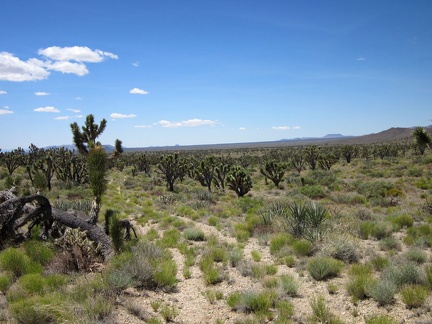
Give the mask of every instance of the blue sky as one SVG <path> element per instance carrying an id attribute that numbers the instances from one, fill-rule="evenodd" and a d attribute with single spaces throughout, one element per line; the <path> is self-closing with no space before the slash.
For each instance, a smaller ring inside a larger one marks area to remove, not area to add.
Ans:
<path id="1" fill-rule="evenodd" d="M 69 124 L 76 122 L 82 126 L 86 115 L 93 114 L 97 122 L 104 118 L 108 121 L 106 130 L 99 139 L 104 144 L 113 144 L 116 138 L 122 139 L 124 147 L 137 147 L 266 141 L 340 133 L 346 135 L 361 135 L 378 132 L 393 127 L 425 126 L 432 122 L 432 2 L 428 0 L 405 1 L 397 0 L 369 1 L 292 0 L 256 1 L 252 0 L 186 1 L 173 0 L 161 1 L 134 0 L 114 1 L 2 0 L 0 14 L 0 149 L 26 148 L 32 143 L 39 147 L 73 143 Z"/>

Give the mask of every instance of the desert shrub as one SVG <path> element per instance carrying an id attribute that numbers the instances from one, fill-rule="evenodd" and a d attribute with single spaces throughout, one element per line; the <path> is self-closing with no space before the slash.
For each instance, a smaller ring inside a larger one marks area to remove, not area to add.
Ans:
<path id="1" fill-rule="evenodd" d="M 372 256 L 370 261 L 375 270 L 380 271 L 381 271 L 385 268 L 390 264 L 390 260 L 387 257 L 376 254 L 377 255 Z"/>
<path id="2" fill-rule="evenodd" d="M 365 299 L 367 296 L 367 290 L 369 286 L 372 282 L 373 280 L 371 274 L 364 274 L 360 275 L 350 276 L 350 277 L 346 285 L 346 288 L 349 295 L 352 296 L 353 301 L 355 302 L 359 300 Z"/>
<path id="3" fill-rule="evenodd" d="M 310 323 L 320 323 L 339 324 L 343 322 L 335 316 L 331 311 L 329 307 L 326 304 L 324 297 L 320 296 L 319 296 L 312 299 L 311 298 L 310 305 L 312 310 L 312 314 L 310 319 Z"/>
<path id="4" fill-rule="evenodd" d="M 63 297 L 59 294 L 52 294 L 54 295 L 40 296 L 34 296 L 30 298 L 23 299 L 10 304 L 9 309 L 12 316 L 19 323 L 33 324 L 46 323 L 57 323 L 69 321 L 73 319 L 73 312 L 72 306 L 68 308 Z"/>
<path id="5" fill-rule="evenodd" d="M 292 248 L 295 255 L 299 257 L 303 256 L 307 256 L 311 255 L 313 251 L 313 247 L 312 243 L 304 239 L 299 239 L 301 240 L 294 240 L 292 244 Z"/>
<path id="6" fill-rule="evenodd" d="M 143 242 L 131 248 L 131 252 L 125 253 L 125 252 L 111 260 L 108 270 L 106 274 L 108 282 L 114 287 L 123 288 L 129 285 L 151 289 L 173 290 L 177 283 L 176 277 L 177 269 L 176 265 L 168 251 L 152 243 L 147 242 Z"/>
<path id="7" fill-rule="evenodd" d="M 270 251 L 272 254 L 276 254 L 285 246 L 290 245 L 293 239 L 292 236 L 287 233 L 278 233 L 273 236 L 270 240 Z"/>
<path id="8" fill-rule="evenodd" d="M 417 248 L 413 248 L 405 253 L 405 255 L 404 255 L 407 260 L 410 261 L 414 262 L 418 264 L 422 264 L 426 262 L 427 260 L 427 256 L 426 252 L 421 249 Z"/>
<path id="9" fill-rule="evenodd" d="M 25 291 L 27 293 L 30 295 L 38 294 L 42 295 L 45 284 L 45 281 L 43 277 L 40 273 L 33 273 L 31 274 L 27 274 L 22 276 L 17 280 L 17 284 L 21 286 Z"/>
<path id="10" fill-rule="evenodd" d="M 340 235 L 336 236 L 333 236 L 327 240 L 326 244 L 321 252 L 325 255 L 342 261 L 346 263 L 352 263 L 357 262 L 359 257 L 358 252 L 358 245 L 353 238 L 348 235 Z"/>
<path id="11" fill-rule="evenodd" d="M 379 245 L 380 249 L 384 251 L 395 250 L 399 250 L 401 249 L 401 245 L 400 241 L 395 238 L 391 236 L 387 237 L 386 237 L 379 241 Z"/>
<path id="12" fill-rule="evenodd" d="M 108 224 L 109 232 L 114 248 L 114 249 L 118 254 L 123 248 L 124 243 L 123 234 L 123 230 L 120 225 L 120 221 L 118 217 L 116 212 L 113 212 L 109 218 Z"/>
<path id="13" fill-rule="evenodd" d="M 386 281 L 393 283 L 397 287 L 395 288 L 400 288 L 405 285 L 414 284 L 424 284 L 426 281 L 425 275 L 421 268 L 416 264 L 412 262 L 405 263 L 396 265 L 392 265 L 384 269 L 381 275 L 381 278 Z"/>
<path id="14" fill-rule="evenodd" d="M 229 295 L 227 299 L 228 304 L 232 310 L 239 310 L 244 312 L 251 313 L 265 314 L 269 312 L 270 308 L 274 303 L 276 299 L 277 295 L 274 291 L 270 290 L 266 290 L 262 291 L 253 291 L 235 292 Z"/>
<path id="15" fill-rule="evenodd" d="M 173 322 L 175 318 L 179 313 L 175 306 L 174 305 L 170 305 L 166 304 L 162 306 L 159 312 L 166 322 Z"/>
<path id="16" fill-rule="evenodd" d="M 259 218 L 260 216 L 261 223 L 262 225 L 271 226 L 275 220 L 279 218 L 283 218 L 287 217 L 288 209 L 287 203 L 277 201 L 266 205 L 259 210 L 258 213 Z"/>
<path id="17" fill-rule="evenodd" d="M 251 256 L 254 261 L 257 262 L 261 261 L 262 257 L 261 253 L 259 251 L 255 250 L 251 251 Z"/>
<path id="18" fill-rule="evenodd" d="M 230 263 L 232 267 L 236 267 L 240 261 L 243 257 L 243 251 L 239 248 L 234 248 L 229 251 L 228 256 L 229 263 Z"/>
<path id="19" fill-rule="evenodd" d="M 391 217 L 391 222 L 394 224 L 397 229 L 401 229 L 405 227 L 407 227 L 408 228 L 413 226 L 414 221 L 412 216 L 408 214 L 404 213 L 405 214 L 401 214 L 392 218 Z"/>
<path id="20" fill-rule="evenodd" d="M 387 304 L 391 303 L 397 290 L 397 286 L 392 282 L 388 280 L 384 279 L 385 280 L 378 280 L 370 284 L 367 288 L 367 294 L 375 301 L 381 306 L 387 305 Z"/>
<path id="21" fill-rule="evenodd" d="M 4 274 L 0 274 L 0 292 L 5 293 L 9 287 L 12 283 L 12 280 L 11 275 Z"/>
<path id="22" fill-rule="evenodd" d="M 365 318 L 365 324 L 397 324 L 398 322 L 398 321 L 385 315 L 373 315 Z"/>
<path id="23" fill-rule="evenodd" d="M 325 196 L 325 192 L 323 187 L 318 185 L 305 185 L 300 188 L 300 192 L 304 195 L 311 199 L 317 199 L 324 198 Z"/>
<path id="24" fill-rule="evenodd" d="M 205 235 L 203 231 L 197 228 L 193 227 L 189 228 L 187 228 L 183 231 L 183 235 L 185 239 L 195 241 L 204 241 L 205 239 Z"/>
<path id="25" fill-rule="evenodd" d="M 26 253 L 30 258 L 33 261 L 38 263 L 42 265 L 45 265 L 49 263 L 53 259 L 55 254 L 51 246 L 48 244 L 44 242 L 34 240 L 30 240 L 23 243 L 23 247 Z"/>
<path id="26" fill-rule="evenodd" d="M 307 265 L 307 269 L 309 273 L 314 279 L 319 281 L 328 279 L 337 276 L 340 272 L 344 265 L 344 263 L 340 261 L 330 257 L 316 257 L 309 260 Z"/>
<path id="27" fill-rule="evenodd" d="M 181 237 L 181 235 L 180 231 L 174 228 L 175 229 L 169 229 L 164 231 L 162 238 L 160 240 L 159 239 L 157 244 L 164 248 L 171 248 L 176 247 Z"/>
<path id="28" fill-rule="evenodd" d="M 375 222 L 373 227 L 372 229 L 371 236 L 377 239 L 377 240 L 381 240 L 391 236 L 393 229 L 391 225 L 387 222 Z"/>
<path id="29" fill-rule="evenodd" d="M 0 269 L 12 273 L 15 277 L 19 277 L 25 274 L 32 273 L 42 273 L 42 269 L 41 265 L 37 263 L 32 261 L 22 250 L 15 248 L 11 247 L 6 249 L 0 253 Z"/>
<path id="30" fill-rule="evenodd" d="M 394 187 L 393 183 L 382 181 L 371 181 L 367 182 L 363 181 L 359 183 L 358 182 L 357 190 L 359 193 L 367 197 L 368 198 L 375 198 L 384 197 L 386 196 L 386 192 Z"/>
<path id="31" fill-rule="evenodd" d="M 294 306 L 292 302 L 285 300 L 278 300 L 275 304 L 276 311 L 277 313 L 277 317 L 275 321 L 275 323 L 281 323 L 279 324 L 285 323 L 289 323 L 289 319 L 291 318 L 294 313 Z"/>
<path id="32" fill-rule="evenodd" d="M 250 266 L 250 274 L 251 274 L 253 278 L 262 278 L 266 276 L 267 275 L 272 275 L 276 274 L 278 268 L 273 265 L 261 264 L 253 264 L 251 265 Z"/>
<path id="33" fill-rule="evenodd" d="M 289 297 L 297 296 L 300 285 L 299 281 L 293 276 L 291 275 L 281 275 L 279 279 L 279 287 L 282 294 L 284 295 L 291 296 Z"/>
<path id="34" fill-rule="evenodd" d="M 201 260 L 199 264 L 200 270 L 202 271 L 204 280 L 207 285 L 213 285 L 223 281 L 224 277 L 224 276 L 221 270 L 215 263 L 212 256 L 209 254 L 204 256 Z"/>
<path id="35" fill-rule="evenodd" d="M 420 307 L 424 304 L 427 297 L 428 292 L 426 287 L 419 285 L 406 285 L 400 292 L 403 303 L 409 308 L 416 308 Z"/>
<path id="36" fill-rule="evenodd" d="M 432 290 L 432 265 L 428 265 L 424 267 L 425 281 L 428 287 Z"/>

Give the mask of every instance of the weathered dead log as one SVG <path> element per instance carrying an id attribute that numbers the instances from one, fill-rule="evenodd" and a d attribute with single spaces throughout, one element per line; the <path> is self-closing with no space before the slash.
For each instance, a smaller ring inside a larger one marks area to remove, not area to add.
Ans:
<path id="1" fill-rule="evenodd" d="M 43 232 L 42 235 L 46 239 L 54 221 L 67 227 L 79 229 L 86 232 L 88 238 L 101 246 L 101 253 L 105 259 L 110 258 L 114 252 L 113 246 L 110 238 L 98 224 L 91 224 L 84 219 L 78 216 L 73 212 L 67 212 L 56 208 L 52 208 L 48 199 L 41 195 L 33 195 L 22 197 L 16 197 L 12 190 L 0 191 L 0 239 L 14 239 L 23 235 L 18 232 L 20 228 L 29 223 L 27 232 L 25 236 L 31 236 L 31 228 L 37 224 L 41 226 Z M 29 204 L 33 202 L 37 202 L 37 204 Z"/>

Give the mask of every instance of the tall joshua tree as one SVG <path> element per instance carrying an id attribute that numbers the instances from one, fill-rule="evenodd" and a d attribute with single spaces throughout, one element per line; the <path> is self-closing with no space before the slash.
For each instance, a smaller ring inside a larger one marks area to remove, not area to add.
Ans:
<path id="1" fill-rule="evenodd" d="M 90 218 L 88 223 L 96 224 L 101 205 L 102 196 L 106 189 L 106 175 L 108 168 L 108 158 L 100 143 L 96 142 L 97 137 L 105 130 L 107 121 L 103 118 L 99 125 L 95 124 L 94 120 L 94 116 L 91 114 L 86 117 L 85 126 L 82 126 L 82 132 L 77 123 L 72 123 L 70 126 L 72 131 L 74 143 L 80 153 L 86 156 L 90 186 L 93 192 L 94 197 L 91 210 L 89 214 Z"/>
<path id="2" fill-rule="evenodd" d="M 427 133 L 426 129 L 422 127 L 416 127 L 413 132 L 412 135 L 419 149 L 421 154 L 423 155 L 426 148 L 428 146 L 431 150 L 432 148 L 432 140 L 431 136 Z"/>

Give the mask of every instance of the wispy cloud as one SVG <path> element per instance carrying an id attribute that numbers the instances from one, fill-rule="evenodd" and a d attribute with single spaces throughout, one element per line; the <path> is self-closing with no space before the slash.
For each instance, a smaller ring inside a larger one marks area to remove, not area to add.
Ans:
<path id="1" fill-rule="evenodd" d="M 111 116 L 110 117 L 115 120 L 116 119 L 133 118 L 137 117 L 136 116 L 135 114 L 123 114 L 117 113 L 113 113 L 109 115 Z"/>
<path id="2" fill-rule="evenodd" d="M 11 114 L 15 113 L 13 111 L 9 110 L 9 107 L 4 107 L 4 109 L 0 109 L 0 115 Z"/>
<path id="3" fill-rule="evenodd" d="M 136 125 L 133 127 L 138 128 L 150 128 L 153 126 L 149 125 Z"/>
<path id="4" fill-rule="evenodd" d="M 188 120 L 176 122 L 173 122 L 165 120 L 162 120 L 157 123 L 160 125 L 166 128 L 188 127 L 204 126 L 205 125 L 210 126 L 214 126 L 219 123 L 217 121 L 209 120 L 195 119 L 192 119 Z"/>
<path id="5" fill-rule="evenodd" d="M 81 110 L 71 108 L 67 108 L 69 109 L 65 109 L 74 113 L 79 113 L 80 111 Z"/>
<path id="6" fill-rule="evenodd" d="M 75 97 L 75 100 L 83 100 L 82 97 Z"/>
<path id="7" fill-rule="evenodd" d="M 46 106 L 48 107 L 40 107 L 33 110 L 36 112 L 40 112 L 57 113 L 61 111 L 56 108 L 51 106 Z"/>
<path id="8" fill-rule="evenodd" d="M 273 126 L 272 129 L 277 130 L 293 130 L 300 129 L 300 127 L 298 126 L 290 127 L 292 126 Z"/>
<path id="9" fill-rule="evenodd" d="M 366 61 L 366 58 L 362 57 L 360 57 L 355 60 L 359 61 Z"/>
<path id="10" fill-rule="evenodd" d="M 52 46 L 38 51 L 38 54 L 46 57 L 53 60 L 58 61 L 65 61 L 88 62 L 95 63 L 103 61 L 106 56 L 112 59 L 118 59 L 118 56 L 114 54 L 109 52 L 105 52 L 97 49 L 93 50 L 87 47 L 80 46 L 64 47 Z"/>
<path id="11" fill-rule="evenodd" d="M 130 94 L 139 94 L 144 95 L 148 94 L 148 92 L 144 90 L 137 88 L 132 88 L 134 89 L 130 90 Z"/>
<path id="12" fill-rule="evenodd" d="M 8 93 L 7 92 L 3 90 L 0 90 L 0 95 L 4 95 Z"/>
<path id="13" fill-rule="evenodd" d="M 46 96 L 50 95 L 50 93 L 44 92 L 35 92 L 34 94 L 37 96 Z"/>
<path id="14" fill-rule="evenodd" d="M 138 62 L 134 62 L 131 64 L 135 67 L 139 67 L 140 65 L 140 63 Z"/>
<path id="15" fill-rule="evenodd" d="M 247 129 L 244 127 L 240 127 L 239 130 L 241 131 L 245 131 Z"/>
<path id="16" fill-rule="evenodd" d="M 67 120 L 71 118 L 70 116 L 58 116 L 60 117 L 56 117 L 53 119 L 58 120 Z"/>

